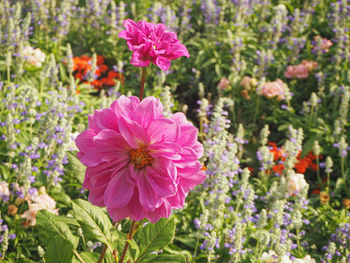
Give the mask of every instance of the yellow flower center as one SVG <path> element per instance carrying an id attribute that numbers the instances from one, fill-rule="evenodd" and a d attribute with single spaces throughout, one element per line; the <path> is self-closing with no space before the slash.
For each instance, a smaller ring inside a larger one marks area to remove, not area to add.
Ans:
<path id="1" fill-rule="evenodd" d="M 134 165 L 136 168 L 140 169 L 152 164 L 152 162 L 153 158 L 147 153 L 146 148 L 147 147 L 142 147 L 142 148 L 130 150 L 129 154 L 131 161 Z"/>

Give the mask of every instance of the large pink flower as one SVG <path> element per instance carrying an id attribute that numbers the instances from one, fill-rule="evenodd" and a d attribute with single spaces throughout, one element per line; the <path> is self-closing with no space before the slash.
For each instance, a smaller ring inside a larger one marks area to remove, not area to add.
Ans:
<path id="1" fill-rule="evenodd" d="M 169 217 L 172 208 L 183 208 L 185 198 L 190 190 L 205 180 L 205 175 L 201 170 L 201 165 L 198 161 L 202 154 L 204 148 L 197 140 L 197 130 L 186 118 L 183 113 L 177 113 L 166 119 L 162 114 L 162 105 L 156 97 L 148 97 L 140 102 L 138 98 L 122 96 L 113 102 L 110 108 L 99 110 L 89 116 L 89 128 L 79 135 L 76 140 L 76 144 L 79 150 L 78 157 L 87 168 L 83 187 L 90 190 L 88 201 L 97 206 L 105 206 L 112 219 L 116 221 L 127 217 L 136 221 L 147 218 L 152 222 L 156 222 L 162 217 Z"/>
<path id="2" fill-rule="evenodd" d="M 124 20 L 124 26 L 126 30 L 121 31 L 118 36 L 126 40 L 128 47 L 133 53 L 131 62 L 134 66 L 143 67 L 148 66 L 151 62 L 156 65 L 164 71 L 167 71 L 170 67 L 171 61 L 182 56 L 190 57 L 190 56 L 185 46 L 177 39 L 177 35 L 173 32 L 169 32 L 164 24 L 155 24 L 142 21 L 136 23 L 130 19 Z"/>

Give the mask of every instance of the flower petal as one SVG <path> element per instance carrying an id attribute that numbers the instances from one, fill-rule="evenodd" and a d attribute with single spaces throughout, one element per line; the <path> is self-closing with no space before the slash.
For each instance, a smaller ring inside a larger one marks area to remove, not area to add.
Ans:
<path id="1" fill-rule="evenodd" d="M 170 176 L 162 174 L 157 173 L 152 167 L 147 167 L 146 170 L 148 177 L 150 183 L 153 189 L 159 196 L 164 197 L 175 195 L 177 190 L 177 186 L 174 181 Z"/>
<path id="2" fill-rule="evenodd" d="M 154 62 L 154 64 L 158 66 L 158 67 L 164 71 L 166 71 L 170 68 L 171 64 L 170 60 L 168 58 L 161 56 L 157 56 Z"/>
<path id="3" fill-rule="evenodd" d="M 141 170 L 141 171 L 137 179 L 137 187 L 139 191 L 139 200 L 142 206 L 147 210 L 153 210 L 158 207 L 163 203 L 163 201 L 159 195 L 153 190 L 152 185 L 145 170 Z"/>
<path id="4" fill-rule="evenodd" d="M 131 61 L 130 61 L 132 65 L 136 66 L 137 67 L 146 67 L 150 64 L 150 60 L 148 59 L 142 54 L 136 51 L 134 51 L 134 53 L 132 55 Z"/>
<path id="5" fill-rule="evenodd" d="M 120 119 L 119 124 L 119 129 L 121 134 L 127 142 L 130 147 L 136 149 L 144 146 L 149 143 L 147 142 L 149 141 L 145 133 L 145 129 L 139 125 L 139 124 L 134 121 L 125 119 Z"/>
<path id="6" fill-rule="evenodd" d="M 106 189 L 104 196 L 104 201 L 107 207 L 111 209 L 116 208 L 121 208 L 127 205 L 133 195 L 134 191 L 135 185 L 129 183 L 127 179 L 128 175 L 128 169 L 124 169 L 114 174 L 112 179 L 109 183 Z"/>
<path id="7" fill-rule="evenodd" d="M 141 101 L 141 102 L 136 108 L 133 116 L 135 121 L 137 121 L 140 125 L 146 129 L 147 129 L 152 122 L 158 118 L 162 116 L 163 107 L 159 99 L 152 96 L 153 97 L 147 97 Z"/>

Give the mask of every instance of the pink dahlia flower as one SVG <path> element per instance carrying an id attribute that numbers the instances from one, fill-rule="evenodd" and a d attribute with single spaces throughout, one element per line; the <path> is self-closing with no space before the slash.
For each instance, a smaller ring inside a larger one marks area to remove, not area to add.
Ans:
<path id="1" fill-rule="evenodd" d="M 83 164 L 87 166 L 83 187 L 90 190 L 88 201 L 97 206 L 105 206 L 112 219 L 116 221 L 128 217 L 133 220 L 138 221 L 146 217 L 152 222 L 156 222 L 162 217 L 169 217 L 172 209 L 183 207 L 185 198 L 191 189 L 205 180 L 206 176 L 201 170 L 202 166 L 198 160 L 203 152 L 203 147 L 197 140 L 197 129 L 188 121 L 183 113 L 177 113 L 166 119 L 162 114 L 162 105 L 156 97 L 148 97 L 140 102 L 138 98 L 122 96 L 113 102 L 110 108 L 99 110 L 89 116 L 89 128 L 79 135 L 76 140 L 76 144 L 79 150 L 78 157 Z"/>
<path id="2" fill-rule="evenodd" d="M 190 56 L 185 46 L 177 39 L 177 35 L 173 32 L 169 32 L 164 24 L 155 24 L 142 21 L 136 23 L 130 19 L 124 20 L 124 26 L 126 30 L 121 31 L 118 36 L 126 40 L 128 47 L 133 53 L 131 61 L 132 66 L 144 67 L 148 66 L 151 62 L 164 71 L 167 71 L 170 67 L 171 61 L 182 56 L 190 57 Z"/>

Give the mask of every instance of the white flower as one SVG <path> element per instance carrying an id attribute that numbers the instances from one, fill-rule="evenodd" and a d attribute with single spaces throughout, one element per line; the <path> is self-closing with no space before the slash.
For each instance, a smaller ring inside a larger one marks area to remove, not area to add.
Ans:
<path id="1" fill-rule="evenodd" d="M 278 261 L 278 257 L 276 253 L 274 251 L 270 250 L 271 251 L 265 252 L 263 253 L 260 259 L 263 263 L 277 263 Z"/>
<path id="2" fill-rule="evenodd" d="M 287 185 L 287 188 L 289 195 L 295 195 L 299 193 L 306 185 L 307 187 L 307 183 L 304 178 L 304 175 L 299 173 L 294 173 L 296 174 L 293 174 L 289 177 Z"/>
<path id="3" fill-rule="evenodd" d="M 43 62 L 45 61 L 45 54 L 39 49 L 38 48 L 34 49 L 32 47 L 28 46 L 26 46 L 23 50 L 22 54 L 27 63 L 33 66 L 37 67 L 41 67 Z"/>
<path id="4" fill-rule="evenodd" d="M 280 263 L 292 263 L 291 259 L 286 255 L 285 255 L 283 256 L 282 256 L 279 262 Z"/>
<path id="5" fill-rule="evenodd" d="M 34 51 L 32 47 L 31 46 L 27 46 L 23 48 L 22 54 L 25 59 L 26 59 L 33 54 L 33 50 Z"/>
<path id="6" fill-rule="evenodd" d="M 295 259 L 293 262 L 294 263 L 316 263 L 315 259 L 311 258 L 311 256 L 310 255 L 306 255 L 305 257 L 301 259 L 299 258 Z"/>
<path id="7" fill-rule="evenodd" d="M 4 197 L 8 197 L 10 195 L 8 185 L 8 183 L 4 181 L 1 181 L 0 184 L 0 200 L 3 200 Z"/>

